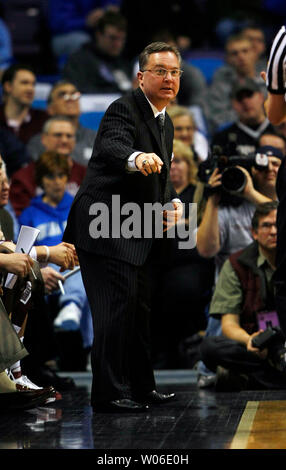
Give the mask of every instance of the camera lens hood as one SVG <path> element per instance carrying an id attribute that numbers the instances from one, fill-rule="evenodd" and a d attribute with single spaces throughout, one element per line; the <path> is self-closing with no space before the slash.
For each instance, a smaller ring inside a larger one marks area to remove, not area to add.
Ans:
<path id="1" fill-rule="evenodd" d="M 243 171 L 240 169 L 236 167 L 227 167 L 223 172 L 221 181 L 223 189 L 230 193 L 239 193 L 243 191 L 245 187 L 246 183 L 246 177 Z"/>

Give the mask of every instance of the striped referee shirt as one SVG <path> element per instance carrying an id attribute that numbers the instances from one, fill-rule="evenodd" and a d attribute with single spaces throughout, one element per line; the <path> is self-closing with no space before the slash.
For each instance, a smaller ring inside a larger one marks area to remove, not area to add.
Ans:
<path id="1" fill-rule="evenodd" d="M 267 69 L 267 74 L 266 85 L 268 91 L 274 94 L 285 94 L 286 90 L 285 82 L 286 80 L 286 30 L 285 26 L 282 26 L 275 37 L 271 49 Z"/>

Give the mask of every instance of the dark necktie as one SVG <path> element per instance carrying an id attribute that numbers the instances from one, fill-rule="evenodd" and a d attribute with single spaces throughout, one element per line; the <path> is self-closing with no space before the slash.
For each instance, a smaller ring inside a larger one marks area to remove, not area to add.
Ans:
<path id="1" fill-rule="evenodd" d="M 157 116 L 157 120 L 160 133 L 161 143 L 163 151 L 164 160 L 168 158 L 167 153 L 165 135 L 165 127 L 164 125 L 165 121 L 165 117 L 162 113 Z"/>
<path id="2" fill-rule="evenodd" d="M 169 168 L 169 163 L 167 150 L 166 146 L 165 129 L 164 123 L 165 121 L 165 117 L 163 114 L 159 114 L 156 119 L 157 121 L 160 133 L 161 144 L 163 152 L 163 162 L 164 164 L 162 168 L 161 179 L 162 177 L 162 186 L 163 186 L 162 190 L 163 196 L 162 200 L 163 204 L 169 201 L 170 201 L 170 197 Z"/>

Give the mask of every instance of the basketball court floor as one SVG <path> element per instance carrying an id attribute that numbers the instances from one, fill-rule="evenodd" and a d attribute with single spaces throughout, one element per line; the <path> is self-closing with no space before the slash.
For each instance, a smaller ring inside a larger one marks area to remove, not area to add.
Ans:
<path id="1" fill-rule="evenodd" d="M 204 456 L 216 458 L 216 452 L 223 451 L 223 455 L 236 456 L 234 451 L 286 449 L 286 399 L 285 392 L 277 391 L 247 391 L 231 393 L 217 392 L 210 389 L 198 389 L 196 385 L 196 372 L 192 370 L 173 370 L 169 371 L 156 371 L 156 378 L 159 391 L 176 391 L 176 400 L 163 406 L 151 407 L 147 413 L 135 414 L 115 414 L 93 413 L 89 403 L 91 376 L 89 372 L 69 374 L 74 377 L 77 387 L 73 392 L 64 392 L 62 400 L 39 408 L 13 413 L 1 413 L 0 418 L 0 450 L 29 449 L 96 450 L 97 458 L 115 458 L 117 453 L 122 456 L 149 450 L 149 455 L 161 455 L 189 459 L 199 454 L 200 461 Z M 181 463 L 169 460 L 174 464 Z M 135 459 L 138 468 L 138 459 Z"/>

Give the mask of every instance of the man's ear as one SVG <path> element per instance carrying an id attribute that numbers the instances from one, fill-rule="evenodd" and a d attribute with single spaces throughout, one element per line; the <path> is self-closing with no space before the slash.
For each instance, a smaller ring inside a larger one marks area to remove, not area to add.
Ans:
<path id="1" fill-rule="evenodd" d="M 258 171 L 253 165 L 250 169 L 250 174 L 253 179 Z"/>
<path id="2" fill-rule="evenodd" d="M 251 228 L 251 233 L 254 240 L 257 240 L 257 235 L 258 237 L 257 232 L 255 229 Z"/>
<path id="3" fill-rule="evenodd" d="M 46 136 L 44 133 L 41 135 L 41 141 L 44 146 L 45 146 Z"/>
<path id="4" fill-rule="evenodd" d="M 240 110 L 238 101 L 236 99 L 232 99 L 231 102 L 232 107 L 238 114 L 239 110 Z"/>
<path id="5" fill-rule="evenodd" d="M 139 83 L 139 84 L 143 89 L 143 72 L 139 70 L 137 73 L 137 79 Z"/>
<path id="6" fill-rule="evenodd" d="M 3 85 L 3 92 L 9 95 L 11 91 L 11 83 L 10 81 L 6 81 Z"/>
<path id="7" fill-rule="evenodd" d="M 47 107 L 47 109 L 46 109 L 48 113 L 48 114 L 52 115 L 56 114 L 53 112 L 53 105 L 51 102 Z"/>

